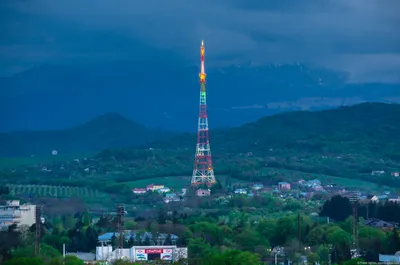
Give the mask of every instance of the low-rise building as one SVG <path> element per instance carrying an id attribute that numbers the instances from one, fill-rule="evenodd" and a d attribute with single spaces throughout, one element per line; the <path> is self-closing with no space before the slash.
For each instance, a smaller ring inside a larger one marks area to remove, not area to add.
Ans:
<path id="1" fill-rule="evenodd" d="M 380 176 L 385 174 L 385 171 L 379 170 L 377 171 L 372 171 L 371 174 L 373 176 Z"/>
<path id="2" fill-rule="evenodd" d="M 96 247 L 96 260 L 101 261 L 105 261 L 112 262 L 118 259 L 122 259 L 132 261 L 134 262 L 160 260 L 168 262 L 174 262 L 188 258 L 188 253 L 187 248 L 180 248 L 175 245 L 171 245 L 159 246 L 149 245 L 151 246 L 134 246 L 131 248 L 118 249 L 112 250 L 112 246 L 102 246 Z"/>
<path id="3" fill-rule="evenodd" d="M 160 185 L 150 184 L 151 185 L 147 185 L 146 190 L 150 191 L 154 191 L 164 188 L 164 185 Z"/>
<path id="4" fill-rule="evenodd" d="M 379 262 L 385 264 L 396 264 L 400 263 L 400 250 L 393 255 L 387 255 L 379 254 Z"/>
<path id="5" fill-rule="evenodd" d="M 166 193 L 170 192 L 170 189 L 167 187 L 163 187 L 165 188 L 161 188 L 156 191 L 159 193 Z"/>
<path id="6" fill-rule="evenodd" d="M 204 196 L 210 196 L 211 192 L 211 190 L 207 189 L 199 189 L 196 191 L 196 195 L 201 197 Z"/>
<path id="7" fill-rule="evenodd" d="M 398 228 L 399 223 L 389 222 L 388 222 L 378 219 L 371 218 L 364 221 L 364 224 L 371 227 L 380 229 L 385 230 L 391 230 L 394 228 Z"/>
<path id="8" fill-rule="evenodd" d="M 400 196 L 394 195 L 390 195 L 392 196 L 388 196 L 388 200 L 389 202 L 400 203 Z"/>
<path id="9" fill-rule="evenodd" d="M 142 188 L 135 188 L 131 191 L 135 194 L 144 194 L 148 191 L 146 189 Z"/>
<path id="10" fill-rule="evenodd" d="M 247 190 L 243 189 L 237 189 L 233 192 L 236 194 L 247 194 Z"/>
<path id="11" fill-rule="evenodd" d="M 169 193 L 165 194 L 164 202 L 167 203 L 172 202 L 176 202 L 180 201 L 180 200 L 179 196 L 175 193 Z"/>
<path id="12" fill-rule="evenodd" d="M 291 188 L 291 187 L 290 183 L 286 182 L 279 182 L 278 185 L 279 190 L 290 190 Z"/>
<path id="13" fill-rule="evenodd" d="M 388 200 L 389 196 L 388 198 L 388 195 L 375 195 L 371 198 L 371 202 L 377 202 L 381 201 Z"/>
<path id="14" fill-rule="evenodd" d="M 256 191 L 261 190 L 264 188 L 263 184 L 254 184 L 252 187 L 252 189 Z"/>
<path id="15" fill-rule="evenodd" d="M 32 226 L 35 222 L 35 211 L 36 205 L 26 204 L 20 205 L 20 200 L 13 200 L 11 201 L 7 201 L 5 205 L 0 205 L 0 229 L 7 229 L 9 225 L 16 224 L 19 226 L 25 225 Z"/>

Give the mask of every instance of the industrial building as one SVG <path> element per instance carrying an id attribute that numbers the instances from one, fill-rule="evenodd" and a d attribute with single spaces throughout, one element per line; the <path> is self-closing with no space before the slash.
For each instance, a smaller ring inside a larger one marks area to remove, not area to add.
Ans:
<path id="1" fill-rule="evenodd" d="M 100 246 L 96 248 L 96 260 L 101 261 L 106 261 L 111 262 L 120 259 L 132 261 L 134 262 L 139 261 L 146 261 L 159 260 L 170 261 L 175 262 L 183 259 L 187 259 L 188 255 L 187 248 L 180 248 L 174 245 L 162 246 L 156 246 L 134 246 L 130 248 L 117 249 L 113 250 L 111 246 Z"/>
<path id="2" fill-rule="evenodd" d="M 96 249 L 96 260 L 101 261 L 107 261 L 111 262 L 118 259 L 123 259 L 136 262 L 137 261 L 149 261 L 153 260 L 176 261 L 187 258 L 187 248 L 180 248 L 175 245 L 178 239 L 177 235 L 160 233 L 153 234 L 148 232 L 141 233 L 137 233 L 134 231 L 124 231 L 123 234 L 125 242 L 131 240 L 137 245 L 130 248 L 115 249 L 110 245 L 113 237 L 119 237 L 119 233 L 107 233 L 99 236 L 98 238 L 100 245 Z M 146 241 L 149 246 L 144 246 Z"/>

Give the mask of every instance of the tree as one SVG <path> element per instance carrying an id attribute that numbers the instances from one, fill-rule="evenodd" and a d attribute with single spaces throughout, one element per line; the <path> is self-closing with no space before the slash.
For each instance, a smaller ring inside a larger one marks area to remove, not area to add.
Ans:
<path id="1" fill-rule="evenodd" d="M 126 221 L 124 225 L 124 228 L 128 230 L 134 230 L 136 227 L 136 222 L 132 220 L 128 221 Z"/>
<path id="2" fill-rule="evenodd" d="M 25 257 L 22 257 L 18 258 L 14 258 L 4 262 L 3 264 L 6 265 L 42 265 L 44 264 L 42 260 L 40 258 L 36 257 L 27 258 Z"/>
<path id="3" fill-rule="evenodd" d="M 257 265 L 261 264 L 261 261 L 259 257 L 255 254 L 248 252 L 244 252 L 236 250 L 230 250 L 232 251 L 228 251 L 221 254 L 215 254 L 205 259 L 204 259 L 202 264 L 207 265 Z"/>
<path id="4" fill-rule="evenodd" d="M 324 236 L 326 233 L 325 229 L 322 226 L 318 225 L 311 229 L 306 238 L 306 242 L 310 245 L 312 246 L 321 245 L 324 243 L 325 243 Z"/>
<path id="5" fill-rule="evenodd" d="M 22 242 L 21 235 L 19 231 L 17 231 L 17 225 L 13 224 L 14 225 L 9 226 L 7 231 L 0 231 L 0 254 L 3 258 L 5 260 L 11 258 L 11 250 L 14 248 L 18 247 Z"/>
<path id="6" fill-rule="evenodd" d="M 334 196 L 329 200 L 325 202 L 320 213 L 320 216 L 329 217 L 335 220 L 340 222 L 345 220 L 346 218 L 352 214 L 352 207 L 350 202 L 348 198 L 340 196 L 341 195 L 337 195 L 335 196 Z"/>
<path id="7" fill-rule="evenodd" d="M 82 222 L 84 226 L 89 226 L 90 224 L 90 216 L 88 210 L 86 209 L 83 215 Z"/>
<path id="8" fill-rule="evenodd" d="M 270 240 L 271 245 L 276 246 L 281 246 L 285 244 L 290 238 L 294 238 L 296 236 L 296 232 L 297 228 L 296 229 L 295 224 L 292 219 L 293 218 L 287 217 L 282 217 L 277 221 L 276 228 Z"/>

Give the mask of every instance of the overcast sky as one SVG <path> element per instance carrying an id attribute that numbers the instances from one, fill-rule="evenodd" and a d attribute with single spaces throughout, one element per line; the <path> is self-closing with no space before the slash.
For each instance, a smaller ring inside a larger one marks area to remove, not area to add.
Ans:
<path id="1" fill-rule="evenodd" d="M 199 44 L 203 38 L 205 40 L 208 65 L 218 67 L 222 65 L 250 61 L 256 64 L 295 62 L 301 62 L 330 67 L 351 72 L 352 81 L 400 81 L 400 0 L 215 0 L 195 1 L 191 0 L 0 0 L 0 76 L 9 75 L 39 64 L 72 64 L 105 62 L 123 60 L 133 61 L 142 60 L 166 61 L 197 65 Z"/>

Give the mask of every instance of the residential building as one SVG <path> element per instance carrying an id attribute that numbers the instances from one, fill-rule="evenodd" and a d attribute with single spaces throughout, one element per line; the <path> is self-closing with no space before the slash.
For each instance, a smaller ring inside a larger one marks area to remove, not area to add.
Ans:
<path id="1" fill-rule="evenodd" d="M 144 194 L 148 191 L 146 189 L 142 188 L 135 188 L 132 190 L 134 194 Z"/>
<path id="2" fill-rule="evenodd" d="M 380 229 L 385 230 L 391 230 L 396 227 L 397 228 L 399 224 L 397 223 L 391 222 L 387 222 L 382 220 L 376 219 L 371 218 L 364 221 L 364 224 L 371 227 Z"/>
<path id="3" fill-rule="evenodd" d="M 264 188 L 263 184 L 254 184 L 252 187 L 252 189 L 258 191 L 258 190 L 262 190 Z"/>
<path id="4" fill-rule="evenodd" d="M 236 194 L 247 194 L 247 190 L 243 189 L 237 189 L 233 192 Z"/>
<path id="5" fill-rule="evenodd" d="M 385 173 L 385 171 L 373 171 L 372 170 L 371 175 L 376 176 L 384 175 Z"/>
<path id="6" fill-rule="evenodd" d="M 372 197 L 371 200 L 373 202 L 377 202 L 385 200 L 388 200 L 389 197 L 386 195 L 376 195 Z"/>
<path id="7" fill-rule="evenodd" d="M 393 255 L 385 255 L 379 254 L 379 262 L 385 264 L 399 264 L 400 262 L 400 250 Z"/>
<path id="8" fill-rule="evenodd" d="M 202 196 L 210 196 L 211 192 L 211 190 L 207 189 L 209 190 L 203 189 L 199 189 L 196 191 L 196 195 L 201 197 Z"/>
<path id="9" fill-rule="evenodd" d="M 290 183 L 286 182 L 279 182 L 278 185 L 279 190 L 290 190 L 291 188 L 291 187 Z"/>
<path id="10" fill-rule="evenodd" d="M 146 190 L 150 191 L 154 191 L 164 188 L 164 185 L 160 185 L 150 184 L 152 185 L 147 185 Z"/>
<path id="11" fill-rule="evenodd" d="M 168 187 L 164 187 L 164 188 L 157 189 L 157 192 L 160 193 L 166 193 L 170 192 L 170 189 Z"/>
<path id="12" fill-rule="evenodd" d="M 390 195 L 392 196 L 388 196 L 388 200 L 389 202 L 400 203 L 400 196 L 394 195 Z"/>
<path id="13" fill-rule="evenodd" d="M 6 205 L 0 205 L 0 229 L 5 229 L 9 226 L 13 224 L 17 224 L 19 226 L 24 226 L 22 225 L 31 226 L 35 223 L 35 211 L 36 205 L 26 204 L 20 205 L 20 200 L 12 200 L 10 201 L 6 201 Z M 42 218 L 42 223 L 45 220 Z"/>
<path id="14" fill-rule="evenodd" d="M 180 200 L 179 196 L 175 193 L 169 193 L 165 194 L 164 202 L 167 203 L 172 202 L 176 202 L 180 201 Z"/>

